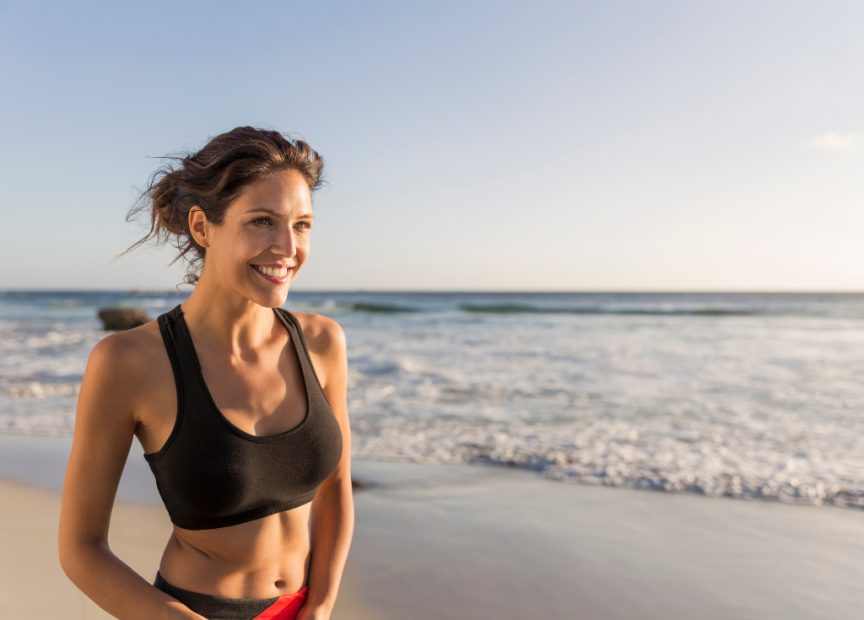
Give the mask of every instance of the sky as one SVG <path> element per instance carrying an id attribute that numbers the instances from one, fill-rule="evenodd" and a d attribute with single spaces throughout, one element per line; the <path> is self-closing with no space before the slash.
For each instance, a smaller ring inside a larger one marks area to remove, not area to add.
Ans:
<path id="1" fill-rule="evenodd" d="M 327 186 L 315 194 L 311 257 L 292 285 L 298 290 L 696 291 L 864 291 L 864 2 L 853 1 L 715 1 L 422 2 L 28 2 L 0 1 L 0 289 L 167 289 L 182 280 L 170 249 L 141 249 L 112 260 L 143 234 L 142 223 L 126 222 L 126 213 L 163 155 L 196 150 L 214 136 L 243 124 L 279 129 L 306 140 L 325 158 Z"/>

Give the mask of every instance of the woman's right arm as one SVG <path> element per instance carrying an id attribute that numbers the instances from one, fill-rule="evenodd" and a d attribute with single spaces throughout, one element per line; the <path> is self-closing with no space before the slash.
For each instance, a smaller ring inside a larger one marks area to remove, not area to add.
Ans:
<path id="1" fill-rule="evenodd" d="M 136 342 L 142 335 L 125 332 L 105 337 L 93 350 L 88 361 L 79 396 L 72 450 L 64 482 L 59 532 L 59 551 L 62 568 L 73 583 L 85 594 L 108 613 L 122 620 L 205 620 L 172 597 L 155 588 L 112 553 L 108 545 L 109 522 L 117 489 L 138 421 L 135 404 L 141 399 L 142 378 L 146 377 L 148 362 Z"/>

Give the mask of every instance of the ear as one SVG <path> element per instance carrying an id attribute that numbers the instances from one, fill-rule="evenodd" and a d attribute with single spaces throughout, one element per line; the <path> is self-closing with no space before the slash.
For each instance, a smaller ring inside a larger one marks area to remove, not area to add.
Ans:
<path id="1" fill-rule="evenodd" d="M 201 247 L 205 248 L 209 247 L 208 233 L 209 229 L 207 218 L 203 210 L 199 206 L 194 206 L 189 210 L 188 218 L 189 230 L 195 242 Z"/>

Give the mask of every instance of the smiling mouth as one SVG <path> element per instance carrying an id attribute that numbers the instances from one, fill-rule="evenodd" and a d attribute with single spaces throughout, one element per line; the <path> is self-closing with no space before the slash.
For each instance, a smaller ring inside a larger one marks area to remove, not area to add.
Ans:
<path id="1" fill-rule="evenodd" d="M 269 276 L 274 277 L 281 278 L 287 275 L 289 268 L 288 266 L 278 267 L 269 267 L 256 265 L 252 265 L 253 268 L 262 273 Z"/>
<path id="2" fill-rule="evenodd" d="M 268 280 L 275 283 L 284 283 L 287 279 L 291 269 L 289 266 L 282 266 L 274 267 L 255 265 L 251 265 L 254 270 L 256 271 Z"/>

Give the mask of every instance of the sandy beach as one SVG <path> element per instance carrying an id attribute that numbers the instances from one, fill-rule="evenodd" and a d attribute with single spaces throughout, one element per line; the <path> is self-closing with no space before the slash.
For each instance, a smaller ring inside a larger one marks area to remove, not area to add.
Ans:
<path id="1" fill-rule="evenodd" d="M 864 601 L 864 513 L 850 509 L 792 506 L 777 503 L 564 484 L 543 479 L 530 472 L 494 467 L 356 461 L 354 475 L 372 485 L 355 493 L 358 524 L 334 620 L 519 619 L 545 617 L 598 619 L 653 618 L 851 619 L 859 617 Z M 67 581 L 56 560 L 55 535 L 63 466 L 69 439 L 5 436 L 0 438 L 0 542 L 0 618 L 100 618 L 105 616 Z M 127 465 L 112 522 L 111 543 L 117 554 L 147 578 L 153 578 L 170 526 L 143 461 L 134 451 Z"/>
<path id="2" fill-rule="evenodd" d="M 60 504 L 57 473 L 70 444 L 69 439 L 0 437 L 0 467 L 5 475 L 27 480 L 30 484 L 0 479 L 0 580 L 0 619 L 48 620 L 57 618 L 91 620 L 112 618 L 76 589 L 66 577 L 58 562 L 56 541 Z M 115 505 L 108 542 L 115 553 L 147 580 L 153 581 L 165 545 L 171 531 L 171 524 L 166 511 L 161 506 L 119 501 Z M 353 594 L 353 577 L 349 566 L 343 580 L 337 609 L 332 617 L 336 620 L 343 619 L 371 620 L 377 617 L 358 604 Z M 142 473 L 132 466 L 125 471 L 120 496 L 131 495 Z M 141 484 L 140 498 L 153 499 L 153 489 Z M 38 488 L 32 484 L 40 484 L 49 488 Z"/>
<path id="3" fill-rule="evenodd" d="M 63 618 L 89 620 L 111 617 L 83 595 L 64 575 L 57 560 L 56 535 L 60 499 L 58 493 L 0 479 L 0 546 L 3 550 L 0 574 L 3 586 L 0 590 L 0 619 L 31 618 L 35 620 Z M 120 502 L 115 506 L 109 540 L 112 549 L 143 577 L 152 581 L 171 527 L 166 512 L 158 507 Z M 338 610 L 332 618 L 370 620 L 375 617 L 357 603 L 352 594 L 352 577 L 349 572 L 343 581 Z"/>

